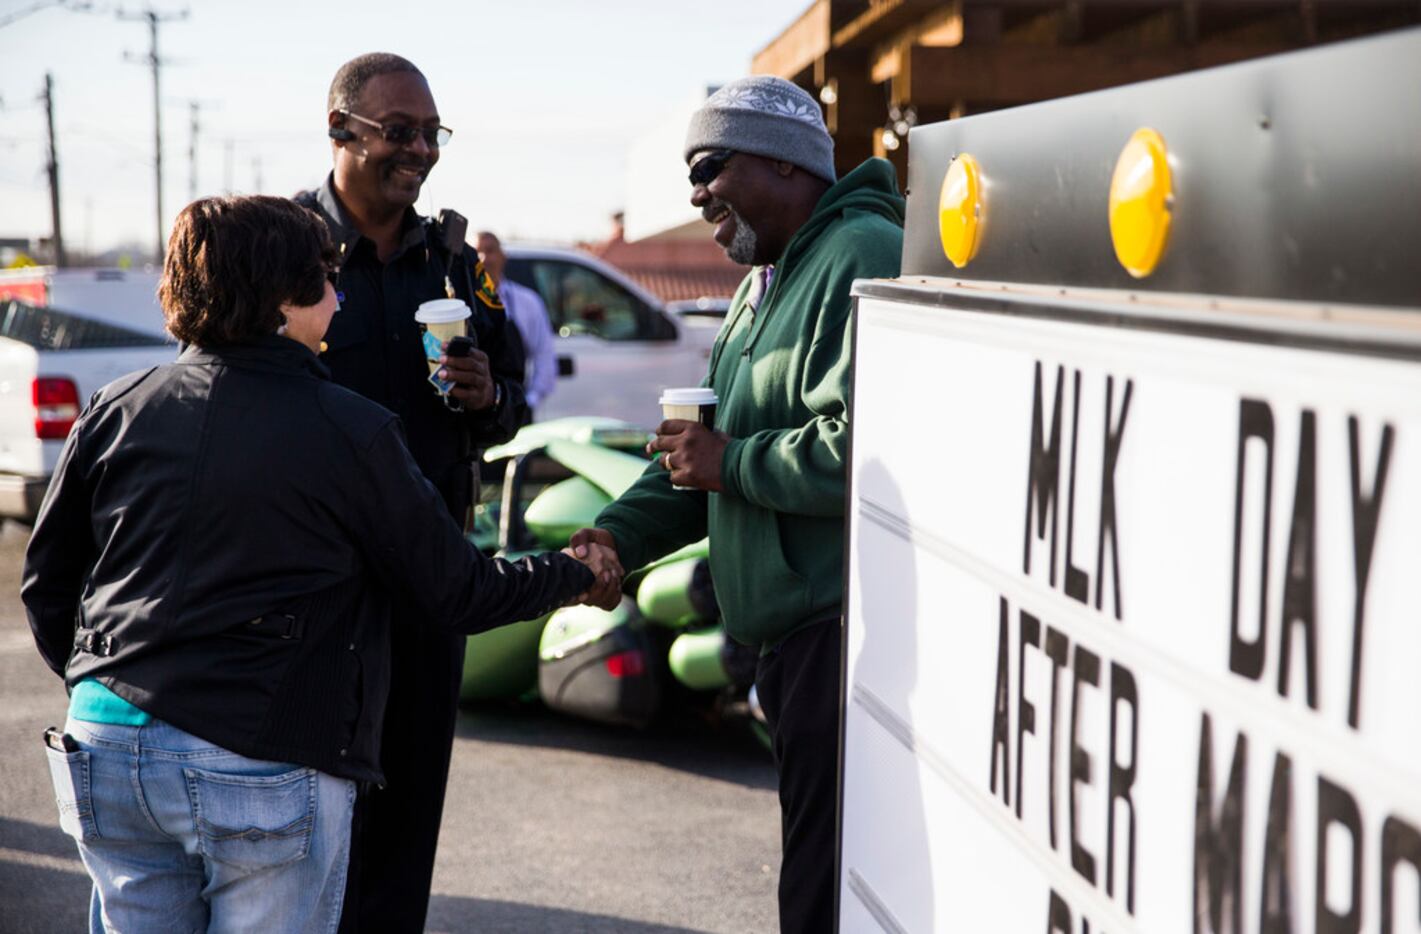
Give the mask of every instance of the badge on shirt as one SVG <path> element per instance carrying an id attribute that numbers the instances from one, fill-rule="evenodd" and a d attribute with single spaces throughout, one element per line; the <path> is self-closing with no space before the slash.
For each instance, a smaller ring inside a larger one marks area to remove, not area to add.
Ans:
<path id="1" fill-rule="evenodd" d="M 485 270 L 482 261 L 478 261 L 474 268 L 474 278 L 477 285 L 475 294 L 479 301 L 491 309 L 502 310 L 504 306 L 495 286 L 492 280 Z"/>

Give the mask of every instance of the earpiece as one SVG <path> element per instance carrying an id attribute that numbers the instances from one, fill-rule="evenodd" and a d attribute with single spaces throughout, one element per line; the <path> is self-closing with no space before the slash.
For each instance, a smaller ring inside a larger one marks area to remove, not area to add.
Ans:
<path id="1" fill-rule="evenodd" d="M 330 139 L 342 141 L 351 141 L 356 139 L 356 135 L 350 130 L 344 127 L 330 127 L 327 132 Z"/>

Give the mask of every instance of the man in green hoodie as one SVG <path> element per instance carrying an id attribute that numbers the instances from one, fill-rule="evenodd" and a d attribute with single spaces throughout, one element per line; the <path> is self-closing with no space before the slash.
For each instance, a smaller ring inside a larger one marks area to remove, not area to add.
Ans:
<path id="1" fill-rule="evenodd" d="M 714 431 L 692 421 L 664 421 L 649 448 L 658 457 L 634 486 L 572 540 L 579 554 L 613 549 L 625 568 L 635 568 L 710 534 L 712 574 L 726 632 L 735 640 L 762 649 L 755 680 L 758 697 L 770 723 L 781 801 L 783 856 L 779 887 L 781 931 L 832 931 L 834 911 L 845 481 L 848 452 L 851 283 L 858 278 L 894 277 L 899 273 L 904 207 L 890 163 L 872 158 L 836 182 L 830 139 L 817 101 L 789 81 L 758 75 L 723 86 L 692 118 L 685 149 L 693 187 L 691 201 L 715 227 L 714 237 L 733 261 L 753 267 L 736 294 L 712 353 L 705 384 L 719 396 Z M 596 597 L 610 609 L 621 595 L 606 586 Z"/>

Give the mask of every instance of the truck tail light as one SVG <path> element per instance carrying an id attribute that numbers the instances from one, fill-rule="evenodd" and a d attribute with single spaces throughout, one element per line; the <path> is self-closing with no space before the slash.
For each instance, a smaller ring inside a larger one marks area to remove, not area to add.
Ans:
<path id="1" fill-rule="evenodd" d="M 32 382 L 32 396 L 35 409 L 35 430 L 37 438 L 47 440 L 62 440 L 66 438 L 80 412 L 77 385 L 69 378 L 39 377 Z"/>

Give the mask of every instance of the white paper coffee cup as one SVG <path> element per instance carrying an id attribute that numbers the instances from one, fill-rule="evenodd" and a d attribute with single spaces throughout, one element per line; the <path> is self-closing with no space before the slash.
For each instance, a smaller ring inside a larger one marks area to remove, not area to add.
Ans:
<path id="1" fill-rule="evenodd" d="M 415 313 L 415 321 L 421 325 L 423 345 L 430 373 L 430 381 L 441 394 L 446 394 L 453 385 L 451 381 L 439 380 L 435 375 L 440 367 L 439 358 L 443 351 L 443 345 L 454 337 L 466 334 L 467 328 L 466 323 L 472 312 L 466 303 L 459 299 L 444 298 L 427 301 L 419 305 Z"/>
<path id="2" fill-rule="evenodd" d="M 665 389 L 659 401 L 663 409 L 663 419 L 678 419 L 698 422 L 709 429 L 714 429 L 715 412 L 718 401 L 717 395 L 713 389 L 701 387 Z"/>
<path id="3" fill-rule="evenodd" d="M 663 417 L 668 420 L 675 419 L 699 422 L 709 430 L 714 430 L 715 412 L 718 401 L 718 397 L 714 390 L 702 387 L 665 389 L 659 401 L 663 409 Z M 696 488 L 672 484 L 674 490 L 691 490 Z"/>

